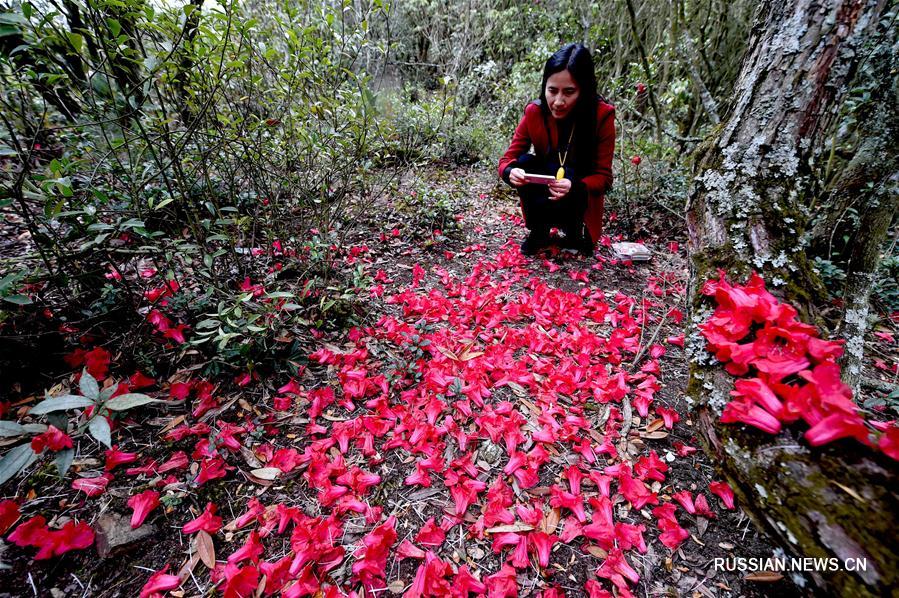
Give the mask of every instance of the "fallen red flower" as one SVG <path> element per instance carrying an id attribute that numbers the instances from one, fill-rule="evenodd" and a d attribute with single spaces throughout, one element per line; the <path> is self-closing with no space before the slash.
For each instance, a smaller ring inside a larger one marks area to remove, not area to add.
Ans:
<path id="1" fill-rule="evenodd" d="M 20 517 L 20 510 L 18 502 L 14 500 L 5 500 L 0 502 L 0 535 L 5 534 Z"/>
<path id="2" fill-rule="evenodd" d="M 74 490 L 83 492 L 89 497 L 93 497 L 101 495 L 106 491 L 106 487 L 112 478 L 112 474 L 108 473 L 97 477 L 89 478 L 77 478 L 72 482 L 71 486 Z"/>
<path id="3" fill-rule="evenodd" d="M 146 518 L 160 503 L 160 493 L 154 490 L 147 490 L 141 493 L 131 496 L 127 502 L 128 506 L 134 510 L 130 521 L 131 529 L 135 529 L 141 526 Z"/>
<path id="4" fill-rule="evenodd" d="M 48 448 L 52 451 L 59 451 L 64 449 L 73 447 L 73 440 L 64 432 L 52 425 L 49 425 L 47 431 L 33 438 L 31 442 L 31 447 L 34 453 L 39 454 Z"/>
<path id="5" fill-rule="evenodd" d="M 215 515 L 217 507 L 214 503 L 208 502 L 202 514 L 182 526 L 182 532 L 186 534 L 195 533 L 202 530 L 212 535 L 218 532 L 222 526 L 222 518 Z"/>
<path id="6" fill-rule="evenodd" d="M 163 569 L 152 574 L 141 590 L 140 594 L 140 598 L 154 598 L 161 597 L 164 592 L 177 588 L 182 584 L 179 577 L 175 575 L 167 574 L 168 564 Z"/>
<path id="7" fill-rule="evenodd" d="M 111 353 L 102 347 L 98 347 L 85 353 L 83 362 L 89 374 L 94 377 L 97 381 L 101 381 L 106 378 L 111 358 Z"/>
<path id="8" fill-rule="evenodd" d="M 415 542 L 427 546 L 439 547 L 445 540 L 445 532 L 435 523 L 435 519 L 431 516 L 421 528 L 415 538 Z"/>
<path id="9" fill-rule="evenodd" d="M 118 445 L 113 445 L 112 448 L 104 452 L 105 458 L 105 470 L 110 471 L 119 465 L 131 463 L 138 459 L 137 453 L 125 452 L 118 450 Z"/>
<path id="10" fill-rule="evenodd" d="M 723 502 L 728 510 L 732 510 L 735 508 L 733 491 L 727 482 L 716 481 L 709 484 L 709 491 L 719 497 Z"/>

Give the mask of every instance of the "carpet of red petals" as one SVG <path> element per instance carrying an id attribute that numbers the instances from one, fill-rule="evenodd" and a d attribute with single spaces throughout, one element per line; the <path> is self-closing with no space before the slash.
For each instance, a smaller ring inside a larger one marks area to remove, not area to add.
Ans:
<path id="1" fill-rule="evenodd" d="M 739 545 L 767 557 L 770 553 L 734 505 L 733 495 L 697 450 L 684 403 L 662 372 L 683 369 L 683 272 L 661 272 L 604 258 L 592 260 L 555 255 L 524 259 L 515 241 L 490 240 L 409 264 L 375 272 L 371 305 L 383 315 L 338 337 L 324 335 L 295 379 L 261 380 L 246 375 L 238 394 L 223 398 L 214 382 L 193 378 L 170 383 L 139 378 L 139 383 L 183 404 L 182 415 L 152 418 L 153 442 L 138 448 L 129 425 L 113 431 L 119 445 L 80 465 L 55 497 L 17 495 L 0 503 L 0 529 L 9 544 L 3 559 L 16 561 L 12 572 L 2 573 L 6 588 L 33 585 L 30 559 L 78 559 L 79 583 L 100 595 L 181 596 L 214 592 L 227 596 L 361 596 L 387 592 L 409 596 L 627 596 L 675 589 L 727 594 L 744 580 L 709 573 L 711 555 L 728 556 Z M 162 531 L 102 563 L 94 551 L 93 521 L 102 510 L 125 514 L 133 529 L 155 523 Z M 77 363 L 103 378 L 114 364 L 95 351 L 85 351 Z M 495 222 L 504 239 L 522 234 L 520 219 L 507 215 Z M 345 254 L 350 261 L 371 260 L 376 250 L 358 246 Z M 66 443 L 58 429 L 38 441 L 51 450 Z M 661 257 L 671 252 L 677 264 L 677 245 L 659 244 Z M 630 280 L 630 291 L 608 284 L 619 276 Z M 37 576 L 54 585 L 51 573 Z"/>

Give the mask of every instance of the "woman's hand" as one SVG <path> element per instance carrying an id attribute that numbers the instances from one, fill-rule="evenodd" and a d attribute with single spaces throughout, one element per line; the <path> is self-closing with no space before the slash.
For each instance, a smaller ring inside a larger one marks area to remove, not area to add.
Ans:
<path id="1" fill-rule="evenodd" d="M 521 168 L 513 168 L 510 172 L 509 178 L 510 184 L 514 187 L 520 187 L 526 184 L 527 182 L 525 178 L 525 171 Z"/>
<path id="2" fill-rule="evenodd" d="M 550 199 L 554 201 L 558 200 L 568 194 L 571 189 L 572 183 L 570 179 L 561 179 L 553 181 L 549 185 Z"/>

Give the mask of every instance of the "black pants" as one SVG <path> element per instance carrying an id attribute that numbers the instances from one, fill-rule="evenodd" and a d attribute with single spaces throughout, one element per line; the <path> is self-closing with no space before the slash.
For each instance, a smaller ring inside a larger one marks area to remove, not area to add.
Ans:
<path id="1" fill-rule="evenodd" d="M 537 235 L 548 236 L 551 227 L 559 227 L 568 237 L 579 238 L 583 235 L 583 218 L 587 205 L 586 193 L 573 191 L 558 200 L 550 199 L 548 185 L 530 184 L 517 188 L 523 211 L 526 227 Z M 517 166 L 530 173 L 555 175 L 558 165 L 544 164 L 534 155 L 526 154 L 517 159 Z"/>

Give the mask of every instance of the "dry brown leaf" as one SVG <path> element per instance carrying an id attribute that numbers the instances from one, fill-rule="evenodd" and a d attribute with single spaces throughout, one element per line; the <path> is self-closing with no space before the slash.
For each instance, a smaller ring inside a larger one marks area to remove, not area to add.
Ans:
<path id="1" fill-rule="evenodd" d="M 555 508 L 545 514 L 540 526 L 541 530 L 548 534 L 553 534 L 556 529 L 561 518 L 561 514 L 559 508 Z"/>
<path id="2" fill-rule="evenodd" d="M 500 533 L 515 532 L 532 531 L 535 526 L 521 522 L 516 522 L 518 523 L 497 526 L 486 529 L 485 531 L 489 533 Z"/>
<path id="3" fill-rule="evenodd" d="M 550 488 L 543 486 L 540 486 L 528 489 L 527 488 L 526 492 L 532 495 L 537 496 L 545 496 L 550 494 L 551 492 Z"/>
<path id="4" fill-rule="evenodd" d="M 652 432 L 661 428 L 664 424 L 664 420 L 660 418 L 649 423 L 646 427 L 646 433 Z"/>
<path id="5" fill-rule="evenodd" d="M 250 473 L 253 477 L 263 480 L 269 481 L 277 479 L 280 475 L 282 473 L 281 470 L 275 467 L 264 467 L 251 470 Z"/>
<path id="6" fill-rule="evenodd" d="M 197 554 L 205 566 L 211 570 L 215 568 L 216 562 L 216 558 L 214 544 L 212 538 L 206 531 L 200 529 L 195 539 L 195 546 Z"/>
<path id="7" fill-rule="evenodd" d="M 177 576 L 182 582 L 186 581 L 190 576 L 197 563 L 200 561 L 199 556 L 195 551 L 188 557 L 179 570 Z"/>
<path id="8" fill-rule="evenodd" d="M 387 585 L 387 589 L 394 594 L 401 594 L 407 585 L 401 580 L 396 580 Z"/>
<path id="9" fill-rule="evenodd" d="M 783 579 L 783 575 L 780 573 L 772 571 L 760 571 L 748 574 L 744 576 L 744 580 L 758 582 L 773 583 Z"/>
<path id="10" fill-rule="evenodd" d="M 608 552 L 600 547 L 595 545 L 591 545 L 586 547 L 586 552 L 593 556 L 601 559 L 605 559 L 608 555 Z"/>
<path id="11" fill-rule="evenodd" d="M 179 415 L 167 423 L 158 433 L 160 434 L 164 434 L 175 427 L 179 425 L 186 420 L 186 415 Z"/>
<path id="12" fill-rule="evenodd" d="M 533 415 L 538 416 L 542 414 L 542 410 L 535 405 L 535 404 L 523 397 L 519 397 L 520 403 L 526 406 Z"/>
<path id="13" fill-rule="evenodd" d="M 643 433 L 641 432 L 640 437 L 648 439 L 662 439 L 668 437 L 669 433 L 665 431 L 653 431 L 655 432 Z"/>
<path id="14" fill-rule="evenodd" d="M 520 398 L 523 398 L 528 396 L 526 389 L 517 383 L 510 381 L 506 383 L 516 396 Z"/>
<path id="15" fill-rule="evenodd" d="M 484 351 L 480 351 L 470 352 L 467 351 L 461 355 L 459 359 L 462 361 L 468 361 L 477 357 L 484 355 Z"/>
<path id="16" fill-rule="evenodd" d="M 255 468 L 259 468 L 263 467 L 263 464 L 253 452 L 252 450 L 242 445 L 241 444 L 240 449 L 241 455 L 249 467 Z"/>
<path id="17" fill-rule="evenodd" d="M 589 429 L 588 432 L 589 436 L 596 442 L 600 444 L 604 442 L 605 438 L 604 435 L 593 429 Z"/>
<path id="18" fill-rule="evenodd" d="M 445 356 L 450 359 L 454 361 L 460 361 L 459 357 L 454 354 L 453 352 L 446 348 L 442 347 L 438 347 L 437 350 Z M 393 582 L 396 583 L 398 582 Z"/>
<path id="19" fill-rule="evenodd" d="M 858 501 L 862 503 L 867 503 L 862 496 L 858 494 L 858 492 L 853 489 L 846 486 L 837 482 L 832 482 Z"/>

